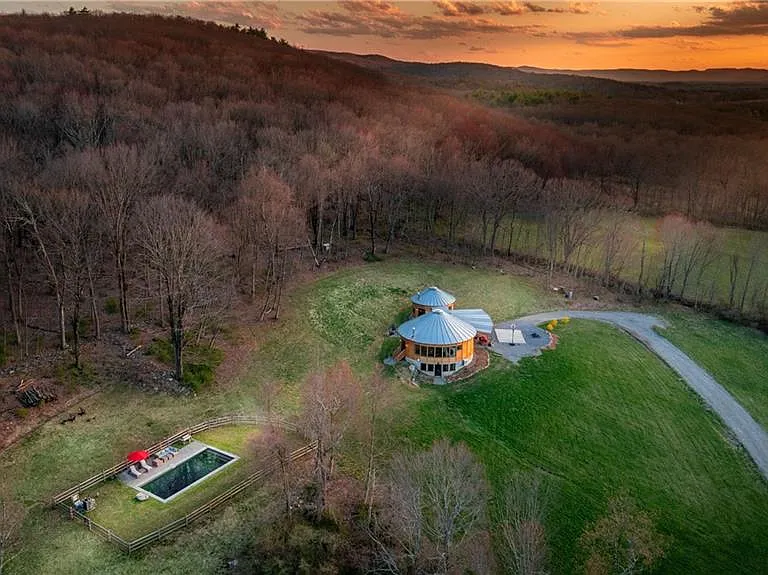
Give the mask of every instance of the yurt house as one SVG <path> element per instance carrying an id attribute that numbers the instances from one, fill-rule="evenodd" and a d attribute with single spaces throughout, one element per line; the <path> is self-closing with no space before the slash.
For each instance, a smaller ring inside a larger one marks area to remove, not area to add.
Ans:
<path id="1" fill-rule="evenodd" d="M 474 355 L 474 341 L 477 331 L 472 325 L 452 315 L 443 309 L 438 308 L 408 321 L 399 326 L 398 333 L 402 341 L 402 348 L 405 352 L 405 359 L 423 373 L 433 376 L 451 375 L 471 363 Z"/>
<path id="2" fill-rule="evenodd" d="M 410 298 L 413 305 L 412 316 L 417 317 L 430 312 L 437 308 L 442 308 L 450 310 L 454 309 L 456 299 L 453 295 L 438 288 L 433 286 L 424 289 Z"/>

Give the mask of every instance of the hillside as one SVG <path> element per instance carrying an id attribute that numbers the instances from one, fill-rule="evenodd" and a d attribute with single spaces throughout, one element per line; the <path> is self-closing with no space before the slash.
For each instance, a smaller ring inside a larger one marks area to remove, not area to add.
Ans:
<path id="1" fill-rule="evenodd" d="M 537 74 L 535 69 L 505 67 L 488 64 L 459 62 L 437 63 L 408 62 L 391 59 L 380 55 L 359 55 L 347 53 L 318 52 L 338 60 L 351 63 L 374 70 L 409 77 L 420 78 L 436 85 L 448 88 L 473 89 L 485 87 L 514 86 L 544 89 L 562 89 L 594 91 L 610 94 L 652 97 L 660 95 L 663 91 L 650 87 L 635 85 L 628 85 L 619 80 L 607 77 L 601 78 L 573 74 L 568 71 L 543 71 Z"/>
<path id="2" fill-rule="evenodd" d="M 716 83 L 721 84 L 764 84 L 768 82 L 768 70 L 749 68 L 738 69 L 734 68 L 672 71 L 668 70 L 621 69 L 570 70 L 566 69 L 546 69 L 527 66 L 523 66 L 516 69 L 523 72 L 547 75 L 554 74 L 609 79 L 623 82 L 650 83 L 683 83 L 706 84 Z"/>

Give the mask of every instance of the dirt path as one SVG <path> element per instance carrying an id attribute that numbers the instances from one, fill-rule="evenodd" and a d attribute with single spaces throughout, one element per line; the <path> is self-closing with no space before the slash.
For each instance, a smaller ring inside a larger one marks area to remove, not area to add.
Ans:
<path id="1" fill-rule="evenodd" d="M 677 347 L 653 330 L 654 326 L 664 327 L 665 323 L 654 316 L 631 312 L 589 311 L 554 311 L 527 316 L 514 321 L 519 325 L 534 325 L 565 317 L 595 320 L 613 324 L 631 335 L 655 353 L 676 372 L 706 403 L 722 420 L 749 454 L 764 477 L 768 480 L 768 434 L 736 400 L 708 373 Z"/>

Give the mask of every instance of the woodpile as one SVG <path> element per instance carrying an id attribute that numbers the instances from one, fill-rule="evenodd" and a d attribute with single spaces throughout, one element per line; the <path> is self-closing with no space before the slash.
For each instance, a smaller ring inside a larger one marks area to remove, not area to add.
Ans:
<path id="1" fill-rule="evenodd" d="M 19 402 L 26 408 L 36 407 L 45 402 L 55 401 L 57 398 L 55 391 L 50 387 L 38 381 L 29 379 L 31 380 L 22 380 L 15 390 L 15 394 Z"/>

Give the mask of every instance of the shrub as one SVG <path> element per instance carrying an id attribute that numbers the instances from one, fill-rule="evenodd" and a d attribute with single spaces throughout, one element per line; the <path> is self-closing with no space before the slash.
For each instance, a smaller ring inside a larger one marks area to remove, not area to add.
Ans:
<path id="1" fill-rule="evenodd" d="M 399 348 L 400 342 L 400 337 L 388 337 L 382 342 L 379 353 L 378 357 L 380 361 L 384 361 L 388 357 L 392 356 L 395 350 Z"/>
<path id="2" fill-rule="evenodd" d="M 570 318 L 566 316 L 567 317 L 562 318 L 560 321 L 561 324 L 566 325 L 569 323 L 570 319 Z"/>
<path id="3" fill-rule="evenodd" d="M 186 363 L 184 367 L 183 382 L 195 391 L 197 391 L 204 386 L 211 383 L 214 378 L 214 368 L 212 365 L 204 363 Z"/>
<path id="4" fill-rule="evenodd" d="M 117 299 L 113 297 L 105 299 L 104 305 L 104 309 L 105 313 L 112 315 L 117 313 L 119 311 L 119 307 Z"/>
<path id="5" fill-rule="evenodd" d="M 25 419 L 29 414 L 29 412 L 28 408 L 24 407 L 20 407 L 15 410 L 15 415 L 21 419 Z"/>
<path id="6" fill-rule="evenodd" d="M 174 351 L 173 346 L 170 341 L 162 338 L 155 338 L 148 346 L 146 352 L 149 355 L 153 356 L 161 362 L 172 366 L 174 359 Z"/>
<path id="7" fill-rule="evenodd" d="M 411 312 L 411 308 L 407 307 L 399 311 L 395 317 L 394 321 L 395 325 L 399 325 L 403 323 L 409 319 Z"/>

